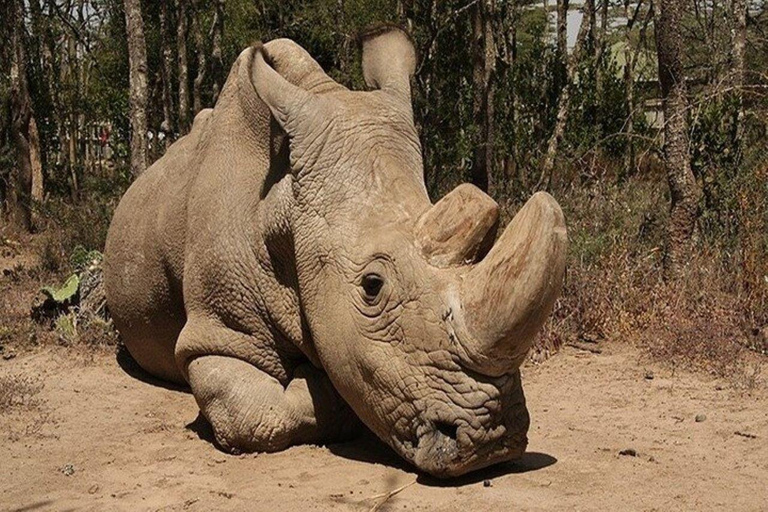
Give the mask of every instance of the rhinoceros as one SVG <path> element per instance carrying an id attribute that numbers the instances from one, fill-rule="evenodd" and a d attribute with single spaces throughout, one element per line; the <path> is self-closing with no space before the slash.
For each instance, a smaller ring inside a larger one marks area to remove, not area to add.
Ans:
<path id="1" fill-rule="evenodd" d="M 378 27 L 361 37 L 363 75 L 369 91 L 352 91 L 332 80 L 303 48 L 289 39 L 278 39 L 243 50 L 234 64 L 215 107 L 198 113 L 190 131 L 134 182 L 119 203 L 107 236 L 104 270 L 106 301 L 126 348 L 142 368 L 158 378 L 189 385 L 202 414 L 209 420 L 218 445 L 227 452 L 278 451 L 297 443 L 327 443 L 347 438 L 358 430 L 360 421 L 416 468 L 438 477 L 450 477 L 523 455 L 529 422 L 519 371 L 536 334 L 553 308 L 563 280 L 567 239 L 563 212 L 547 192 L 533 195 L 496 240 L 499 205 L 474 185 L 463 184 L 432 205 L 425 186 L 421 148 L 413 117 L 410 84 L 417 58 L 409 35 L 396 27 Z"/>

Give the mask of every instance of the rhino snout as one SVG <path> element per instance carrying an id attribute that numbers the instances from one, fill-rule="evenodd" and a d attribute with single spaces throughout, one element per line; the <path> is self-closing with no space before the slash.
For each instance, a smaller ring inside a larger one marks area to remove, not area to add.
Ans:
<path id="1" fill-rule="evenodd" d="M 409 423 L 416 428 L 403 430 L 394 434 L 400 439 L 391 439 L 391 444 L 422 471 L 439 478 L 455 477 L 474 470 L 521 457 L 527 445 L 527 431 L 530 423 L 518 371 L 493 381 L 495 388 L 484 401 L 471 403 L 463 402 L 461 406 L 453 400 L 446 401 L 444 397 L 425 401 L 426 409 L 418 412 L 416 417 Z"/>

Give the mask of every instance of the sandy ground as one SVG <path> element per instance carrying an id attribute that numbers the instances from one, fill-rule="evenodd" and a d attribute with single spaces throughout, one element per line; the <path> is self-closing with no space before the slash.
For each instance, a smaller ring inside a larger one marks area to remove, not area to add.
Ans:
<path id="1" fill-rule="evenodd" d="M 190 394 L 139 379 L 125 358 L 112 354 L 78 355 L 59 347 L 0 361 L 0 379 L 27 378 L 44 386 L 22 406 L 14 406 L 0 417 L 0 510 L 160 510 L 164 511 L 257 510 L 288 512 L 318 510 L 428 510 L 432 511 L 559 510 L 768 510 L 768 393 L 760 389 L 749 394 L 704 376 L 664 370 L 645 361 L 630 348 L 596 355 L 569 348 L 542 365 L 524 368 L 524 381 L 532 418 L 529 452 L 522 460 L 445 483 L 418 475 L 376 440 L 369 437 L 329 447 L 301 446 L 276 454 L 229 456 L 217 450 Z M 626 449 L 636 450 L 636 456 L 619 454 Z M 400 490 L 385 501 L 382 493 Z"/>

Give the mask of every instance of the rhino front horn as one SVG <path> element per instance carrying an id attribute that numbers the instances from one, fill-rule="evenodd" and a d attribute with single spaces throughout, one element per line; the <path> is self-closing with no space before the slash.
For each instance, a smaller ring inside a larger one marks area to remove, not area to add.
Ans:
<path id="1" fill-rule="evenodd" d="M 464 276 L 460 290 L 461 311 L 457 318 L 457 334 L 466 364 L 470 368 L 488 376 L 500 376 L 517 368 L 521 365 L 537 333 L 550 313 L 562 286 L 567 248 L 567 235 L 563 214 L 557 202 L 546 192 L 537 192 L 520 210 L 486 257 Z"/>

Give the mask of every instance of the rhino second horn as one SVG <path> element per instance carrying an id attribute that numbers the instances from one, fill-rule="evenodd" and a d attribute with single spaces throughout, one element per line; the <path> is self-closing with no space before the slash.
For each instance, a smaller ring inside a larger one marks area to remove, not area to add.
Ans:
<path id="1" fill-rule="evenodd" d="M 458 317 L 458 340 L 468 367 L 485 375 L 500 376 L 516 369 L 521 365 L 536 335 L 551 312 L 562 286 L 567 249 L 567 235 L 563 214 L 557 202 L 546 192 L 537 192 L 521 209 L 485 258 L 465 275 L 460 290 L 461 313 Z"/>
<path id="2" fill-rule="evenodd" d="M 427 261 L 434 266 L 442 268 L 456 266 L 477 261 L 487 252 L 494 240 L 498 225 L 499 208 L 496 202 L 478 188 L 470 184 L 462 184 L 445 196 L 427 211 L 418 221 L 416 230 L 418 242 Z"/>

